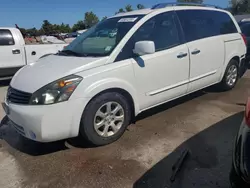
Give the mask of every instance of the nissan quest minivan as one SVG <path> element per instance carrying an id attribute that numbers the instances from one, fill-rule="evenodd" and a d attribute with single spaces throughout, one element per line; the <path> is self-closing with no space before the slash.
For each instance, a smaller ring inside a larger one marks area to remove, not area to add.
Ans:
<path id="1" fill-rule="evenodd" d="M 159 4 L 150 9 L 146 9 L 118 14 L 99 23 L 78 37 L 63 50 L 54 55 L 49 55 L 31 64 L 24 67 L 17 72 L 11 81 L 3 107 L 13 127 L 22 135 L 30 139 L 41 142 L 49 142 L 79 136 L 83 137 L 87 141 L 97 146 L 108 144 L 120 138 L 133 118 L 145 110 L 215 84 L 219 85 L 222 90 L 231 90 L 238 81 L 240 69 L 244 62 L 246 51 L 246 40 L 233 16 L 228 12 L 218 8 L 203 5 L 197 6 L 181 6 L 170 4 Z M 103 36 L 99 33 L 108 33 Z"/>

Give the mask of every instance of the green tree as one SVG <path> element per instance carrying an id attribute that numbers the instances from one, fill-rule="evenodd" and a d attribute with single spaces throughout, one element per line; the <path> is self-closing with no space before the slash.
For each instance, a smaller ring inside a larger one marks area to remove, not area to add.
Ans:
<path id="1" fill-rule="evenodd" d="M 52 34 L 53 32 L 53 26 L 48 20 L 44 20 L 41 28 L 44 32 L 46 35 Z"/>
<path id="2" fill-rule="evenodd" d="M 38 31 L 37 29 L 37 36 L 45 35 L 45 33 L 43 29 L 39 29 Z"/>
<path id="3" fill-rule="evenodd" d="M 114 14 L 123 13 L 125 12 L 123 8 L 121 8 L 118 10 L 119 11 Z"/>
<path id="4" fill-rule="evenodd" d="M 184 3 L 203 3 L 203 0 L 177 0 L 177 2 Z"/>
<path id="5" fill-rule="evenodd" d="M 125 8 L 126 12 L 134 11 L 133 10 L 133 9 L 131 5 L 129 3 L 128 6 L 127 4 Z"/>
<path id="6" fill-rule="evenodd" d="M 86 27 L 86 28 L 90 28 L 91 27 L 100 21 L 99 20 L 99 19 L 96 14 L 95 15 L 92 11 L 90 12 L 86 12 L 85 14 L 84 23 Z"/>
<path id="7" fill-rule="evenodd" d="M 72 30 L 71 27 L 68 25 L 70 24 L 66 24 L 63 32 L 66 33 L 72 32 L 70 31 Z M 84 28 L 85 28 L 85 27 L 84 26 Z"/>
<path id="8" fill-rule="evenodd" d="M 67 33 L 71 32 L 71 28 L 70 28 L 69 24 L 65 24 L 63 23 L 60 25 L 58 25 L 59 32 L 62 33 Z"/>
<path id="9" fill-rule="evenodd" d="M 230 0 L 229 3 L 230 4 L 230 8 L 229 8 L 232 13 L 232 14 L 236 15 L 234 14 L 239 14 L 250 13 L 250 0 Z"/>
<path id="10" fill-rule="evenodd" d="M 108 19 L 107 18 L 107 16 L 105 16 L 101 19 L 104 20 Z"/>
<path id="11" fill-rule="evenodd" d="M 25 28 L 21 28 L 19 29 L 23 36 L 24 37 L 25 37 L 27 32 Z"/>
<path id="12" fill-rule="evenodd" d="M 72 30 L 74 32 L 76 32 L 78 30 L 82 30 L 86 29 L 86 25 L 85 27 L 84 21 L 81 20 L 79 21 L 75 24 L 73 25 Z"/>
<path id="13" fill-rule="evenodd" d="M 127 12 L 133 11 L 133 9 L 132 5 L 129 4 L 125 6 L 125 9 L 121 8 L 118 10 L 119 11 L 115 13 L 115 14 Z M 143 9 L 146 7 L 144 5 L 140 4 L 138 4 L 137 7 L 137 9 Z"/>
<path id="14" fill-rule="evenodd" d="M 138 4 L 137 7 L 137 9 L 144 9 L 146 7 L 144 5 L 140 4 Z"/>
<path id="15" fill-rule="evenodd" d="M 118 10 L 119 11 L 115 13 L 115 14 L 127 12 L 133 11 L 133 9 L 131 5 L 129 4 L 125 6 L 125 9 L 121 8 Z M 141 6 L 144 6 L 139 4 L 139 5 L 141 9 Z M 138 5 L 136 6 L 138 7 Z M 139 8 L 138 8 L 138 9 L 139 9 Z"/>
<path id="16" fill-rule="evenodd" d="M 61 30 L 60 25 L 54 24 L 53 23 L 52 28 L 51 34 L 60 33 L 61 31 L 60 32 L 60 28 Z"/>
<path id="17" fill-rule="evenodd" d="M 37 30 L 34 26 L 34 28 L 31 28 L 26 30 L 26 34 L 29 34 L 31 36 L 37 36 Z"/>

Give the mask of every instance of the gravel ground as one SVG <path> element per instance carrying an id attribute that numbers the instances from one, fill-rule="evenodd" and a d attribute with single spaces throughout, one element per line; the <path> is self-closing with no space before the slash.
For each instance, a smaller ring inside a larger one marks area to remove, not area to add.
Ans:
<path id="1" fill-rule="evenodd" d="M 93 149 L 76 138 L 47 144 L 37 143 L 26 139 L 17 134 L 13 128 L 6 124 L 2 124 L 0 128 L 0 188 L 9 188 L 23 187 L 32 188 L 38 187 L 89 188 L 125 188 L 129 187 L 140 188 L 165 188 L 216 187 L 229 188 L 228 174 L 231 166 L 231 158 L 233 141 L 243 117 L 244 104 L 250 92 L 250 71 L 240 80 L 236 88 L 229 92 L 218 92 L 212 88 L 201 91 L 145 112 L 138 117 L 136 124 L 130 126 L 124 136 L 114 144 Z M 189 149 L 189 155 L 174 183 L 170 183 L 171 168 L 184 149 Z M 6 81 L 0 89 L 0 99 L 3 100 L 8 84 Z M 0 117 L 4 118 L 4 112 L 0 108 Z"/>

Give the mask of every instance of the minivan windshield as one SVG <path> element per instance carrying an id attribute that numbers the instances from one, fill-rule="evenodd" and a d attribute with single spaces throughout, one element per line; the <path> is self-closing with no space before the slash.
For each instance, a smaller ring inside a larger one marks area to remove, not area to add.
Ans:
<path id="1" fill-rule="evenodd" d="M 113 17 L 100 22 L 96 25 L 89 29 L 78 37 L 71 43 L 62 51 L 57 55 L 61 55 L 84 56 L 107 56 L 111 54 L 111 53 L 127 33 L 144 15 L 131 15 L 129 16 Z"/>

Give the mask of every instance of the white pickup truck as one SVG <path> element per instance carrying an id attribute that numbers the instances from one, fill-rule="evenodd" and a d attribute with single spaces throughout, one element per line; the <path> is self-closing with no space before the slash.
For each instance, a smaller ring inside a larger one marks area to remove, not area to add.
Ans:
<path id="1" fill-rule="evenodd" d="M 34 62 L 43 56 L 49 54 L 53 54 L 64 48 L 67 44 L 30 44 L 26 45 L 23 37 L 19 29 L 15 28 L 0 27 L 0 80 L 8 79 L 12 77 L 20 68 L 32 62 Z"/>

